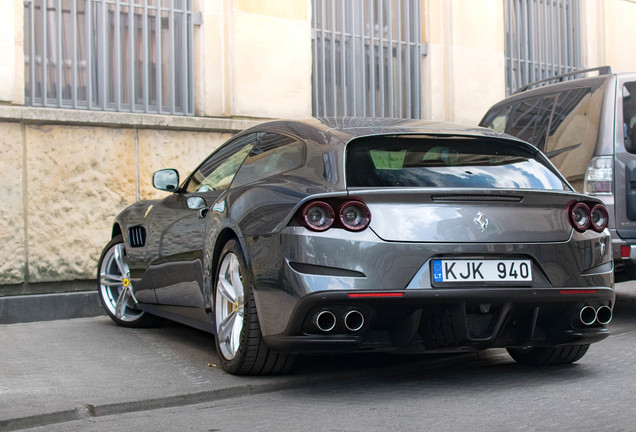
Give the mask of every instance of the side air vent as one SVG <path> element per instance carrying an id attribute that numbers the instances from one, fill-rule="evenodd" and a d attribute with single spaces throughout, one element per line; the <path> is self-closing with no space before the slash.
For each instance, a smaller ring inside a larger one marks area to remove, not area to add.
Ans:
<path id="1" fill-rule="evenodd" d="M 129 243 L 131 247 L 142 247 L 145 245 L 146 237 L 146 231 L 143 226 L 139 225 L 139 226 L 130 227 L 128 231 L 128 235 Z"/>
<path id="2" fill-rule="evenodd" d="M 432 201 L 437 202 L 467 201 L 476 202 L 522 202 L 522 197 L 517 196 L 495 195 L 439 195 L 437 196 L 432 196 Z"/>

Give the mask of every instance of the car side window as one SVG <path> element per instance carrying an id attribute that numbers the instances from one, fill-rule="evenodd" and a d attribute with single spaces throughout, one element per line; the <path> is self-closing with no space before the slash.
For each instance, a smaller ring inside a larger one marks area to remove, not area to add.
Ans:
<path id="1" fill-rule="evenodd" d="M 544 152 L 551 158 L 551 153 L 560 152 L 564 150 L 570 149 L 574 146 L 580 146 L 584 139 L 586 130 L 590 121 L 594 121 L 593 116 L 593 110 L 590 104 L 591 89 L 587 88 L 579 88 L 560 92 L 557 99 L 553 117 L 550 124 L 548 141 Z"/>
<path id="2" fill-rule="evenodd" d="M 636 153 L 636 99 L 636 82 L 629 82 L 624 84 L 622 92 L 623 106 L 623 131 L 625 146 L 626 150 L 632 153 Z"/>
<path id="3" fill-rule="evenodd" d="M 505 132 L 516 137 L 531 143 L 541 150 L 544 150 L 550 119 L 554 105 L 555 99 L 554 95 L 533 97 L 521 100 L 515 103 L 512 110 L 509 114 Z"/>
<path id="4" fill-rule="evenodd" d="M 242 163 L 256 142 L 256 134 L 250 134 L 229 143 L 211 155 L 208 159 L 204 161 L 190 177 L 186 186 L 185 190 L 190 193 L 214 190 L 223 190 L 228 188 Z"/>
<path id="5" fill-rule="evenodd" d="M 577 190 L 582 190 L 584 178 L 589 161 L 595 151 L 597 139 L 597 127 L 601 110 L 602 98 L 602 88 L 595 93 L 588 87 L 583 87 L 566 90 L 558 93 L 553 116 L 550 125 L 546 144 L 543 150 L 546 155 L 557 168 Z"/>
<path id="6" fill-rule="evenodd" d="M 232 187 L 237 187 L 297 168 L 301 165 L 304 157 L 304 143 L 295 138 L 282 134 L 267 132 L 257 133 L 257 139 L 249 154 L 238 171 L 232 183 Z"/>
<path id="7" fill-rule="evenodd" d="M 481 126 L 489 128 L 501 133 L 505 133 L 509 113 L 511 108 L 510 105 L 506 105 L 488 112 L 481 124 Z"/>

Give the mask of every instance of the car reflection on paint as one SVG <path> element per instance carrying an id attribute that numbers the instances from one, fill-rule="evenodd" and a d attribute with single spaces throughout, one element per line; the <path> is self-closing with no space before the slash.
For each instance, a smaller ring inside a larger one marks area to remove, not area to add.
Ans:
<path id="1" fill-rule="evenodd" d="M 153 177 L 153 186 L 168 193 L 164 199 L 137 202 L 123 211 L 114 221 L 111 240 L 106 246 L 98 263 L 99 292 L 106 311 L 117 324 L 133 327 L 152 325 L 160 316 L 214 333 L 221 367 L 233 374 L 269 374 L 290 371 L 297 354 L 368 351 L 439 352 L 505 347 L 516 361 L 526 364 L 557 364 L 578 361 L 592 343 L 607 337 L 615 298 L 607 211 L 599 200 L 576 193 L 541 153 L 531 145 L 492 131 L 433 122 L 386 119 L 314 119 L 305 121 L 273 121 L 246 130 L 225 143 L 182 181 L 175 169 L 158 170 Z"/>

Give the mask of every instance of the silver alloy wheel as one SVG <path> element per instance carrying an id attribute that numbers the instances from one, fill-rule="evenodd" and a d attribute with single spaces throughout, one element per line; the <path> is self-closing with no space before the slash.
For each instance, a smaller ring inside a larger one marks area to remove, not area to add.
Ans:
<path id="1" fill-rule="evenodd" d="M 243 326 L 245 310 L 245 297 L 244 290 L 238 257 L 233 252 L 226 254 L 221 263 L 216 284 L 215 307 L 215 314 L 217 330 L 217 336 L 221 353 L 225 359 L 230 360 L 234 359 L 238 352 L 240 347 L 240 339 Z"/>
<path id="2" fill-rule="evenodd" d="M 123 243 L 119 243 L 112 246 L 105 254 L 102 261 L 100 269 L 100 293 L 104 302 L 110 313 L 118 319 L 125 322 L 132 322 L 138 320 L 143 316 L 144 312 L 136 309 L 135 306 L 137 302 L 133 292 L 133 288 L 129 278 L 129 268 L 127 263 L 124 258 L 125 252 Z"/>

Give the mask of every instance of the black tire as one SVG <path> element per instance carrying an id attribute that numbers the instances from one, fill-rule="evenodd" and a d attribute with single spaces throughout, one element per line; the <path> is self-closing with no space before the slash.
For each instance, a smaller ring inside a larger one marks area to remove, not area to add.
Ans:
<path id="1" fill-rule="evenodd" d="M 265 344 L 263 340 L 253 294 L 253 283 L 251 275 L 247 269 L 246 261 L 239 244 L 236 240 L 230 240 L 224 247 L 220 255 L 214 281 L 214 310 L 216 326 L 215 342 L 221 365 L 226 372 L 238 375 L 254 375 L 281 374 L 290 371 L 293 367 L 296 356 L 292 354 L 279 353 L 271 351 Z"/>
<path id="2" fill-rule="evenodd" d="M 556 347 L 508 348 L 507 350 L 509 354 L 517 363 L 525 365 L 552 365 L 567 364 L 575 362 L 581 359 L 586 353 L 589 348 L 589 344 L 584 345 L 576 345 Z"/>
<path id="3" fill-rule="evenodd" d="M 125 259 L 125 249 L 122 235 L 118 235 L 111 240 L 105 247 L 99 259 L 97 270 L 97 288 L 100 301 L 106 312 L 114 322 L 121 326 L 138 328 L 141 327 L 148 327 L 157 324 L 160 320 L 156 317 L 136 308 L 134 300 L 130 296 L 122 297 L 122 300 L 126 299 L 122 317 L 117 317 L 117 311 L 118 301 L 123 290 L 128 288 L 132 293 L 132 287 L 128 276 L 128 265 Z"/>

